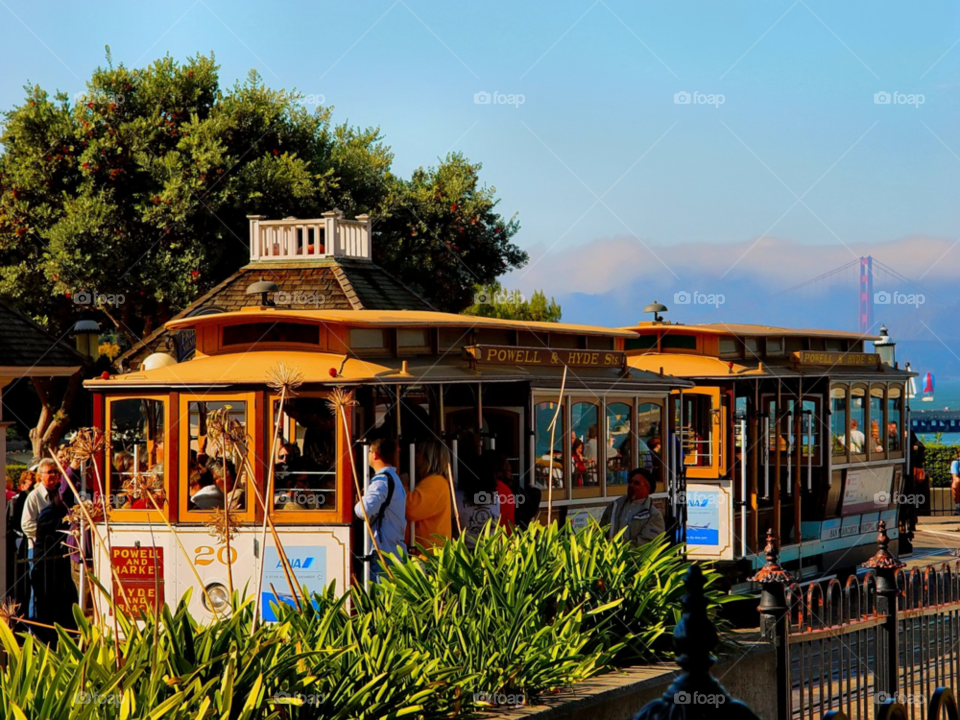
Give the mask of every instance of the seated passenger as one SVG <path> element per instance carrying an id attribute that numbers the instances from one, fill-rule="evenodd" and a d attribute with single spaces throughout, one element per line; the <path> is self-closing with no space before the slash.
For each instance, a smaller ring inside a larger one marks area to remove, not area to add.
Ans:
<path id="1" fill-rule="evenodd" d="M 162 477 L 164 466 L 164 442 L 162 438 L 155 442 L 153 450 L 153 457 L 154 461 L 148 470 L 152 474 L 157 475 Z"/>
<path id="2" fill-rule="evenodd" d="M 311 496 L 308 477 L 305 473 L 292 470 L 284 477 L 283 488 L 275 492 L 274 505 L 276 509 L 291 510 L 316 509 L 310 506 Z"/>
<path id="3" fill-rule="evenodd" d="M 494 462 L 496 485 L 500 503 L 500 512 L 499 525 L 506 528 L 507 533 L 511 534 L 516 522 L 516 515 L 517 497 L 512 488 L 513 476 L 512 467 L 508 458 L 502 453 L 496 453 Z"/>
<path id="4" fill-rule="evenodd" d="M 891 451 L 899 451 L 901 448 L 897 422 L 892 421 L 888 423 L 887 436 L 888 434 L 888 446 Z"/>
<path id="5" fill-rule="evenodd" d="M 221 504 L 224 493 L 229 497 L 229 510 L 244 509 L 244 489 L 237 476 L 233 462 L 229 460 L 218 458 L 212 458 L 208 461 L 207 466 L 221 495 Z"/>
<path id="6" fill-rule="evenodd" d="M 224 506 L 224 494 L 216 484 L 212 475 L 209 470 L 198 465 L 190 468 L 188 481 L 191 509 L 208 510 Z"/>
<path id="7" fill-rule="evenodd" d="M 279 478 L 288 473 L 299 463 L 301 456 L 299 447 L 296 443 L 290 442 L 284 442 L 279 447 L 277 453 L 277 462 L 275 466 L 275 477 Z"/>
<path id="8" fill-rule="evenodd" d="M 498 524 L 501 514 L 501 501 L 493 454 L 488 453 L 479 457 L 472 467 L 461 466 L 459 474 L 458 488 L 455 494 L 462 532 L 467 547 L 474 549 L 477 539 L 488 523 Z"/>
<path id="9" fill-rule="evenodd" d="M 114 502 L 116 507 L 121 508 L 125 505 L 132 503 L 133 499 L 127 491 L 127 486 L 133 478 L 134 463 L 134 459 L 132 455 L 125 451 L 121 451 L 114 454 L 113 459 L 113 467 L 118 481 L 116 498 Z"/>
<path id="10" fill-rule="evenodd" d="M 618 497 L 605 508 L 600 525 L 609 526 L 608 537 L 612 539 L 622 530 L 624 530 L 623 540 L 641 546 L 651 541 L 665 530 L 665 524 L 663 516 L 653 504 L 650 496 L 656 487 L 656 479 L 645 468 L 637 468 L 630 473 L 626 495 Z"/>
<path id="11" fill-rule="evenodd" d="M 573 476 L 573 485 L 576 487 L 581 487 L 585 484 L 586 470 L 586 459 L 583 453 L 584 444 L 582 440 L 576 439 L 571 446 L 571 453 Z"/>

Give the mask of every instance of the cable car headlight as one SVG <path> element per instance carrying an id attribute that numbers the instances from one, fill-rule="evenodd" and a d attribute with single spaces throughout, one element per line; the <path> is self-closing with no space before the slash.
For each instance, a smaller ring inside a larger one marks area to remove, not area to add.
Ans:
<path id="1" fill-rule="evenodd" d="M 203 606 L 207 609 L 218 614 L 224 614 L 229 610 L 231 605 L 229 592 L 226 586 L 221 583 L 214 582 L 206 586 L 202 601 Z"/>

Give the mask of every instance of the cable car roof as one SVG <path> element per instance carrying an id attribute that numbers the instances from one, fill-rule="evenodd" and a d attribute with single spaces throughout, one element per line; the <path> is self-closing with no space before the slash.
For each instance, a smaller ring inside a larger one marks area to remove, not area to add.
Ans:
<path id="1" fill-rule="evenodd" d="M 880 335 L 863 334 L 855 332 L 827 329 L 804 329 L 737 323 L 719 323 L 689 324 L 645 321 L 633 326 L 619 328 L 620 330 L 629 331 L 635 334 L 640 331 L 659 330 L 668 332 L 683 331 L 691 331 L 697 333 L 717 335 L 730 335 L 742 337 L 816 337 L 871 341 L 878 341 L 882 339 Z"/>
<path id="2" fill-rule="evenodd" d="M 320 383 L 330 385 L 367 383 L 398 384 L 526 381 L 538 386 L 551 387 L 559 385 L 564 367 L 527 367 L 515 365 L 482 366 L 473 371 L 458 352 L 451 352 L 438 361 L 436 357 L 424 357 L 405 360 L 394 358 L 363 359 L 335 353 L 285 350 L 226 353 L 196 358 L 182 363 L 167 365 L 148 370 L 89 380 L 84 385 L 99 390 L 111 389 L 118 390 L 146 387 L 190 387 L 195 388 L 237 385 L 263 385 L 267 383 L 268 373 L 280 362 L 303 373 L 305 383 Z M 615 368 L 570 368 L 567 388 L 617 389 L 628 392 L 648 389 L 662 391 L 667 388 L 692 387 L 691 382 L 677 378 L 667 378 L 635 368 L 627 377 Z"/>
<path id="3" fill-rule="evenodd" d="M 239 311 L 179 319 L 167 323 L 168 330 L 178 330 L 210 324 L 224 324 L 233 321 L 248 321 L 254 318 L 262 320 L 282 320 L 326 324 L 335 324 L 353 327 L 387 328 L 400 327 L 458 327 L 471 326 L 498 329 L 521 330 L 621 338 L 630 338 L 635 335 L 630 330 L 560 323 L 510 320 L 430 311 L 335 310 L 299 310 L 271 307 L 251 307 Z"/>
<path id="4" fill-rule="evenodd" d="M 650 352 L 636 355 L 628 355 L 627 362 L 630 367 L 636 370 L 659 373 L 662 369 L 665 375 L 681 378 L 708 378 L 729 380 L 747 378 L 775 378 L 827 376 L 840 380 L 847 379 L 853 380 L 863 378 L 877 380 L 885 376 L 892 380 L 901 380 L 916 376 L 915 372 L 894 368 L 884 365 L 871 369 L 831 366 L 798 368 L 782 364 L 774 364 L 757 360 L 726 360 L 711 356 L 695 354 Z"/>

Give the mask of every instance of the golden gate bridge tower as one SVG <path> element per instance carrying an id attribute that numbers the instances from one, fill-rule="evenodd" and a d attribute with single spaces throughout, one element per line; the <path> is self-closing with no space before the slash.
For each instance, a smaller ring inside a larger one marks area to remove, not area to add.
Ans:
<path id="1" fill-rule="evenodd" d="M 818 276 L 782 291 L 776 295 L 791 293 L 805 289 L 807 294 L 818 292 L 817 288 L 831 287 L 842 292 L 852 292 L 853 273 L 857 273 L 857 323 L 858 331 L 863 334 L 877 334 L 879 324 L 875 320 L 874 304 L 887 305 L 893 293 L 911 288 L 915 290 L 922 290 L 918 284 L 872 256 L 862 256 Z"/>
<path id="2" fill-rule="evenodd" d="M 872 333 L 873 325 L 873 314 L 872 310 L 874 298 L 873 291 L 873 256 L 859 257 L 860 274 L 859 279 L 859 290 L 858 331 L 862 334 Z"/>

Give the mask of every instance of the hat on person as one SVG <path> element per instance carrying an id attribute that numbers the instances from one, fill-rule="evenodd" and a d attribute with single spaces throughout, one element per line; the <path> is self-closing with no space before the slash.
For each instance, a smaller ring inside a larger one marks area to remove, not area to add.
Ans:
<path id="1" fill-rule="evenodd" d="M 628 480 L 638 474 L 645 478 L 648 482 L 651 494 L 656 492 L 657 480 L 653 473 L 642 467 L 638 467 L 631 471 L 628 476 Z"/>

